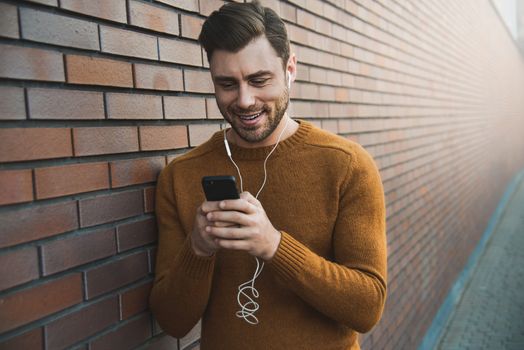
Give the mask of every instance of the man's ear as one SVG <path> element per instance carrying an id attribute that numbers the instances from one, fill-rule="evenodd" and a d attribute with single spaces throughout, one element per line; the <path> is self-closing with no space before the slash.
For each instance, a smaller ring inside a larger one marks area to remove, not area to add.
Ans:
<path id="1" fill-rule="evenodd" d="M 290 86 L 291 82 L 295 81 L 297 72 L 297 61 L 296 57 L 294 53 L 292 53 L 289 58 L 286 67 L 286 72 L 288 84 L 288 88 Z"/>

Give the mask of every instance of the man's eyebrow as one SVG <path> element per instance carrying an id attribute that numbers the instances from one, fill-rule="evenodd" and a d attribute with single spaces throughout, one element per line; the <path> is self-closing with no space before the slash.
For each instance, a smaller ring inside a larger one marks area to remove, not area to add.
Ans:
<path id="1" fill-rule="evenodd" d="M 267 70 L 261 70 L 254 73 L 250 74 L 246 76 L 246 79 L 252 79 L 257 78 L 262 76 L 271 75 L 272 77 L 273 73 L 271 71 Z M 214 81 L 236 81 L 237 79 L 233 77 L 229 76 L 224 76 L 220 75 L 214 77 Z"/>

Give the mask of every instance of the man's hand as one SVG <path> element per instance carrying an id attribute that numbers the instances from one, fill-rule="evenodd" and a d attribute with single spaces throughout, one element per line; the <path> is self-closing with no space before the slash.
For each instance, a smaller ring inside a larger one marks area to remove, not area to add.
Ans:
<path id="1" fill-rule="evenodd" d="M 267 261 L 273 257 L 280 243 L 281 235 L 279 231 L 275 229 L 266 214 L 261 204 L 254 196 L 247 192 L 243 192 L 238 200 L 226 200 L 218 202 L 205 202 L 203 212 L 207 212 L 205 219 L 198 222 L 200 228 L 205 224 L 205 233 L 200 235 L 206 237 L 204 240 L 209 250 L 213 252 L 220 248 L 245 251 L 254 256 L 259 257 Z"/>

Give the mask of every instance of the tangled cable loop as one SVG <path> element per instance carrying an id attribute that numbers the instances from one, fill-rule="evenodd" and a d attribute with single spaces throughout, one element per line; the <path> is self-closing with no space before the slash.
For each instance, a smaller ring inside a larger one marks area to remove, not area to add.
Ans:
<path id="1" fill-rule="evenodd" d="M 247 322 L 254 325 L 258 324 L 258 318 L 253 314 L 259 309 L 260 305 L 255 301 L 259 296 L 259 292 L 254 286 L 256 278 L 260 275 L 262 271 L 264 266 L 264 262 L 260 263 L 259 259 L 256 258 L 257 267 L 253 276 L 250 280 L 238 286 L 237 302 L 241 309 L 236 312 L 236 316 L 243 319 Z M 245 302 L 240 299 L 244 298 Z"/>

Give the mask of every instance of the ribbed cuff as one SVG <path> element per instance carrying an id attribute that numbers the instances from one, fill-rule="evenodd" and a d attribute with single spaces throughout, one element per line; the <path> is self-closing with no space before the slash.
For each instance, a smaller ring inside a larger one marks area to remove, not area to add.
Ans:
<path id="1" fill-rule="evenodd" d="M 195 254 L 191 247 L 191 241 L 189 236 L 188 236 L 177 258 L 176 265 L 182 271 L 188 276 L 195 279 L 202 279 L 208 276 L 213 273 L 215 259 L 215 255 L 209 256 L 210 257 L 200 256 Z"/>
<path id="2" fill-rule="evenodd" d="M 284 231 L 281 231 L 281 239 L 280 244 L 274 256 L 270 261 L 270 265 L 279 276 L 285 280 L 293 280 L 297 274 L 299 274 L 303 267 L 308 249 L 302 244 Z"/>

